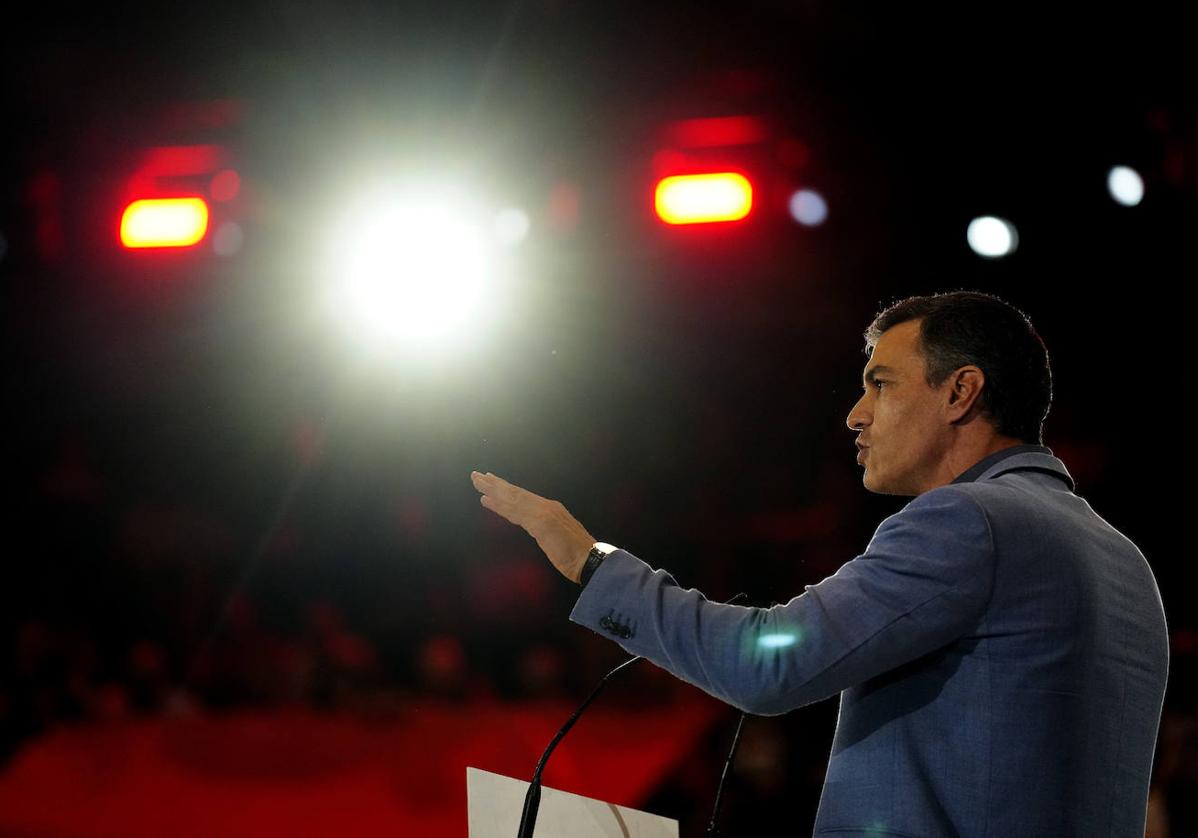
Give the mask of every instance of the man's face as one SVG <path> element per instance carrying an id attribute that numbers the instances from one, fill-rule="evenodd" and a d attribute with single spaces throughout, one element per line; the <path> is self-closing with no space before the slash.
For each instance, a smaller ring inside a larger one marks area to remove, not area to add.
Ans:
<path id="1" fill-rule="evenodd" d="M 950 441 L 944 411 L 944 395 L 948 382 L 939 389 L 931 389 L 925 381 L 923 360 L 917 346 L 921 321 L 913 320 L 896 325 L 881 335 L 865 368 L 863 381 L 865 392 L 849 413 L 847 423 L 852 430 L 859 430 L 858 443 L 868 447 L 859 450 L 858 461 L 864 466 L 863 485 L 871 492 L 915 497 L 932 485 Z"/>

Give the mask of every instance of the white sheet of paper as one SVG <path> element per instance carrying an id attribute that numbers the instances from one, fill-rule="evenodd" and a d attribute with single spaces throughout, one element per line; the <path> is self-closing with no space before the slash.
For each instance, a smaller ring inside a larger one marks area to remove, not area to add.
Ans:
<path id="1" fill-rule="evenodd" d="M 678 838 L 678 821 L 543 786 L 534 838 Z M 528 783 L 472 767 L 467 768 L 469 838 L 516 838 Z"/>

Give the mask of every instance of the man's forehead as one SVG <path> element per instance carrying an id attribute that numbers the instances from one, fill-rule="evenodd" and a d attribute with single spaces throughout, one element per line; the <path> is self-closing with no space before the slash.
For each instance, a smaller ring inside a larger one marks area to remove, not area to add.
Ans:
<path id="1" fill-rule="evenodd" d="M 882 364 L 875 364 L 866 368 L 864 375 L 866 379 L 870 379 L 876 374 L 896 374 L 901 371 L 896 368 Z"/>
<path id="2" fill-rule="evenodd" d="M 867 381 L 872 379 L 875 374 L 899 374 L 913 362 L 919 360 L 917 345 L 919 330 L 919 321 L 908 321 L 890 328 L 880 336 L 867 363 L 864 376 Z"/>

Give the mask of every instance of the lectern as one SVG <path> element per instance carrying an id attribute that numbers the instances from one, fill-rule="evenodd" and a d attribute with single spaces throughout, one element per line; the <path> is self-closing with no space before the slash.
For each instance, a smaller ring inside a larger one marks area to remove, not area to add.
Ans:
<path id="1" fill-rule="evenodd" d="M 678 821 L 543 786 L 534 838 L 679 838 Z M 469 838 L 516 838 L 529 783 L 472 767 L 467 767 L 467 777 Z"/>

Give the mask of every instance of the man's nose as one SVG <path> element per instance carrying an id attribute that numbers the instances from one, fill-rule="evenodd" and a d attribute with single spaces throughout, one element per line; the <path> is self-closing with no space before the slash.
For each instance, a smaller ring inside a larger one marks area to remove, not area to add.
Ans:
<path id="1" fill-rule="evenodd" d="M 847 426 L 852 430 L 859 430 L 869 423 L 869 415 L 862 407 L 865 397 L 863 394 L 862 396 L 849 412 L 846 421 Z"/>

